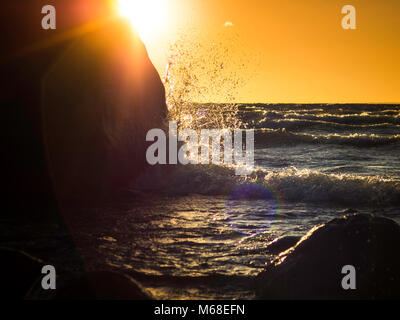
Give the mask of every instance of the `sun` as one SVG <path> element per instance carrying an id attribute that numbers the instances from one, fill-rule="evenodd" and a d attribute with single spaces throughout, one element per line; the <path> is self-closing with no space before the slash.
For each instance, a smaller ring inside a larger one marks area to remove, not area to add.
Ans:
<path id="1" fill-rule="evenodd" d="M 165 25 L 166 9 L 165 0 L 118 0 L 118 10 L 120 15 L 128 19 L 131 23 L 138 33 L 142 40 L 148 40 L 152 36 L 160 32 Z"/>

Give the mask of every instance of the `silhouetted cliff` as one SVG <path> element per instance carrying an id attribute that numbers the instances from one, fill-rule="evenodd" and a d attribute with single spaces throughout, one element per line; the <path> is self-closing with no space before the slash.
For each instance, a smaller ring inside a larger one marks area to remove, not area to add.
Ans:
<path id="1" fill-rule="evenodd" d="M 18 0 L 4 6 L 0 19 L 4 45 L 1 56 L 1 86 L 2 127 L 4 142 L 4 181 L 7 212 L 12 215 L 19 211 L 30 215 L 37 211 L 41 214 L 46 207 L 54 207 L 57 203 L 64 206 L 86 204 L 97 205 L 127 185 L 130 180 L 145 167 L 145 135 L 148 129 L 161 126 L 166 113 L 164 88 L 142 42 L 127 23 L 114 17 L 107 1 L 29 1 Z M 41 6 L 52 3 L 57 9 L 57 30 L 43 30 L 41 26 Z"/>

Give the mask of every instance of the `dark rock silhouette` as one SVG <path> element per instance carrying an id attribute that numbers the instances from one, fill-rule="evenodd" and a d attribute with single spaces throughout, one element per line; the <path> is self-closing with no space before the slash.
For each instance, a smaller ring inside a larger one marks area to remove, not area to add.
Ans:
<path id="1" fill-rule="evenodd" d="M 300 239 L 300 237 L 294 236 L 286 236 L 279 238 L 275 239 L 268 244 L 266 249 L 268 253 L 273 254 L 279 254 L 279 253 L 284 251 L 295 245 Z"/>
<path id="2" fill-rule="evenodd" d="M 256 283 L 256 291 L 258 299 L 392 299 L 400 297 L 400 258 L 398 254 L 400 242 L 400 226 L 395 222 L 389 219 L 362 214 L 357 214 L 335 219 L 323 225 L 314 228 L 293 247 L 281 253 L 273 263 L 257 276 Z M 356 269 L 356 290 L 344 290 L 341 285 L 342 280 L 345 275 L 341 273 L 344 265 L 353 265 Z"/>
<path id="3" fill-rule="evenodd" d="M 166 112 L 164 89 L 158 74 L 149 59 L 144 45 L 127 23 L 114 17 L 108 0 L 61 0 L 56 2 L 57 16 L 57 30 L 45 30 L 41 29 L 41 8 L 49 2 L 42 0 L 23 1 L 17 0 L 3 4 L 0 20 L 0 27 L 4 40 L 1 54 L 0 103 L 3 111 L 2 134 L 5 141 L 3 151 L 6 170 L 3 176 L 3 183 L 6 187 L 6 211 L 9 215 L 34 214 L 43 215 L 43 208 L 55 208 L 58 202 L 61 206 L 97 204 L 105 198 L 111 198 L 145 167 L 144 137 L 147 129 L 160 126 Z"/>
<path id="4" fill-rule="evenodd" d="M 83 275 L 73 277 L 64 282 L 62 286 L 56 290 L 53 299 L 58 300 L 130 300 L 149 300 L 154 298 L 136 281 L 132 278 L 124 274 L 108 271 L 96 271 L 94 272 L 89 272 Z"/>
<path id="5" fill-rule="evenodd" d="M 41 269 L 45 264 L 41 260 L 31 256 L 25 252 L 9 248 L 0 248 L 0 284 L 1 290 L 0 290 L 2 299 L 23 299 L 36 280 L 41 274 Z"/>
<path id="6" fill-rule="evenodd" d="M 130 27 L 122 22 L 113 22 L 77 40 L 62 56 L 48 72 L 44 79 L 43 93 L 44 115 L 44 126 L 50 165 L 57 194 L 62 203 L 67 205 L 72 202 L 97 203 L 103 199 L 108 198 L 121 189 L 128 186 L 129 182 L 142 171 L 146 164 L 146 134 L 148 130 L 161 126 L 166 113 L 165 96 L 162 83 L 157 72 L 151 63 L 141 42 L 131 31 Z"/>

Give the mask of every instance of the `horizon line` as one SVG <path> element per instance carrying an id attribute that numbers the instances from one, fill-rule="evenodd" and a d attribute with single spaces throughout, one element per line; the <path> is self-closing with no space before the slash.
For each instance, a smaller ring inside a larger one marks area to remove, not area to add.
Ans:
<path id="1" fill-rule="evenodd" d="M 299 104 L 301 105 L 306 104 L 310 105 L 314 104 L 335 105 L 340 105 L 338 104 L 345 105 L 343 104 L 356 105 L 400 105 L 400 102 L 194 102 L 192 103 L 201 104 L 230 104 L 228 103 L 241 105 L 258 104 L 288 104 L 286 105 L 293 104 Z"/>

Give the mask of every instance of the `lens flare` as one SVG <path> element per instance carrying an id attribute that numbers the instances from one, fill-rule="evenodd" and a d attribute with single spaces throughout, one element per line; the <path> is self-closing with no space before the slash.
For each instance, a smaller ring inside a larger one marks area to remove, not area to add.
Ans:
<path id="1" fill-rule="evenodd" d="M 120 15 L 127 18 L 143 40 L 148 39 L 156 33 L 161 31 L 165 24 L 166 9 L 165 0 L 118 0 L 118 10 Z"/>
<path id="2" fill-rule="evenodd" d="M 282 213 L 283 203 L 283 198 L 279 191 L 274 187 L 268 184 L 246 183 L 237 185 L 231 190 L 225 205 L 225 213 L 227 217 L 233 217 L 238 220 L 238 213 L 236 208 L 239 201 L 258 200 L 263 202 L 263 209 L 264 223 L 269 227 L 271 222 L 280 217 Z M 241 226 L 230 223 L 230 228 L 240 231 Z M 241 211 L 241 206 L 238 206 L 240 213 Z M 247 211 L 245 214 L 249 214 Z"/>

